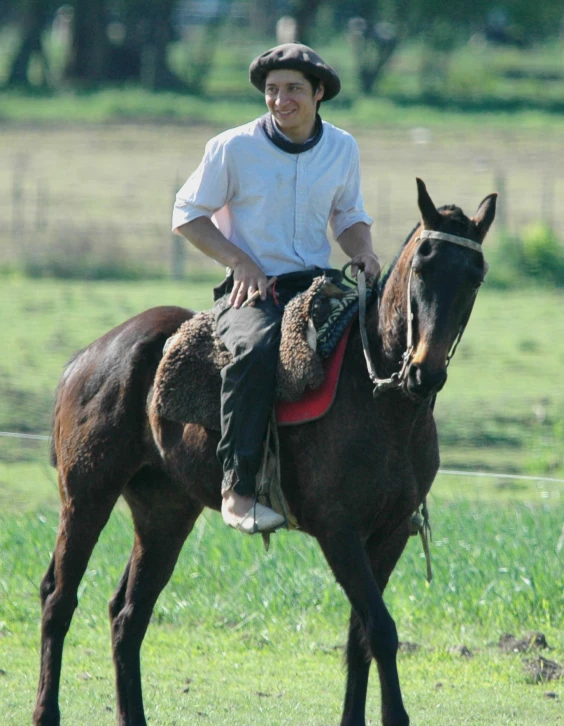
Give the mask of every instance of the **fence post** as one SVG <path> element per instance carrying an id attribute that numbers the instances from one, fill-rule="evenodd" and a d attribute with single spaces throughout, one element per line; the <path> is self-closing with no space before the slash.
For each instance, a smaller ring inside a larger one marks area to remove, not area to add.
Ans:
<path id="1" fill-rule="evenodd" d="M 27 161 L 26 156 L 18 155 L 15 159 L 13 172 L 12 193 L 12 221 L 11 228 L 13 247 L 14 250 L 21 250 L 21 244 L 23 235 L 25 228 L 24 198 L 24 180 Z"/>
<path id="2" fill-rule="evenodd" d="M 554 191 L 554 178 L 550 174 L 545 174 L 542 181 L 541 205 L 542 222 L 552 229 L 553 225 L 553 213 Z"/>
<path id="3" fill-rule="evenodd" d="M 390 184 L 389 180 L 385 180 L 379 179 L 377 186 L 377 230 L 382 239 L 387 240 L 390 230 Z"/>
<path id="4" fill-rule="evenodd" d="M 508 206 L 506 190 L 505 175 L 503 171 L 499 170 L 496 172 L 495 186 L 498 193 L 498 201 L 496 207 L 496 223 L 499 230 L 500 234 L 505 234 L 507 227 L 507 210 Z"/>
<path id="5" fill-rule="evenodd" d="M 38 179 L 37 184 L 36 212 L 35 219 L 35 226 L 37 234 L 43 234 L 46 232 L 48 225 L 48 216 L 49 202 L 48 185 L 47 180 Z"/>
<path id="6" fill-rule="evenodd" d="M 171 236 L 171 276 L 173 280 L 181 280 L 185 279 L 186 269 L 186 240 L 179 235 L 172 233 Z M 176 197 L 176 193 L 180 185 L 177 179 L 174 190 L 174 198 Z"/>

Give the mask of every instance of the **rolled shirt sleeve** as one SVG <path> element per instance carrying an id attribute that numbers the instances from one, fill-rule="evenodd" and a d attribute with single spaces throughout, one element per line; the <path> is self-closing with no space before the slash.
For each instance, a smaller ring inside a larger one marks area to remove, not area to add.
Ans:
<path id="1" fill-rule="evenodd" d="M 329 221 L 334 238 L 338 239 L 345 230 L 359 222 L 363 222 L 370 226 L 374 220 L 365 212 L 361 188 L 360 158 L 358 146 L 354 138 L 349 137 L 351 142 L 350 165 L 347 181 L 339 197 L 335 200 Z"/>
<path id="2" fill-rule="evenodd" d="M 200 164 L 177 193 L 172 216 L 172 226 L 173 230 L 197 218 L 204 216 L 210 218 L 229 202 L 231 196 L 230 169 L 226 145 L 214 137 L 206 146 L 204 156 Z"/>

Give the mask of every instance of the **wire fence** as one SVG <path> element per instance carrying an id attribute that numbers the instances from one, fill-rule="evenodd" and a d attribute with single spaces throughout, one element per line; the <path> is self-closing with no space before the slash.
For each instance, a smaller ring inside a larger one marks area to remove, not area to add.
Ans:
<path id="1" fill-rule="evenodd" d="M 6 142 L 0 152 L 0 264 L 15 263 L 39 274 L 43 270 L 63 276 L 127 276 L 144 273 L 179 278 L 214 264 L 170 234 L 171 208 L 176 191 L 200 161 L 206 141 L 221 129 L 209 127 L 150 127 L 117 125 L 91 128 L 6 129 L 3 134 Z M 503 231 L 518 232 L 531 223 L 542 221 L 555 230 L 564 229 L 564 207 L 557 202 L 564 196 L 564 134 L 487 130 L 468 139 L 467 131 L 434 131 L 422 127 L 407 129 L 380 128 L 370 132 L 361 129 L 355 134 L 361 150 L 364 196 L 367 210 L 374 219 L 373 234 L 376 248 L 385 261 L 390 261 L 418 216 L 414 177 L 423 177 L 436 203 L 457 203 L 471 215 L 484 195 L 497 189 L 501 197 L 493 237 Z M 342 260 L 337 249 L 336 264 Z"/>
<path id="2" fill-rule="evenodd" d="M 445 469 L 439 469 L 436 474 L 460 477 L 472 477 L 496 479 L 507 479 L 509 480 L 553 483 L 564 484 L 564 479 L 539 475 L 529 475 L 513 473 L 494 472 Z M 0 431 L 0 437 L 26 440 L 51 441 L 51 436 L 44 434 L 35 434 Z"/>

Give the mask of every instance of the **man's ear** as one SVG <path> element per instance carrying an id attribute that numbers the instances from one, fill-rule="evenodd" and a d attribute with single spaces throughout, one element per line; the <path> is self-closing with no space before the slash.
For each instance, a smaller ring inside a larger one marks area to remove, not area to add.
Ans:
<path id="1" fill-rule="evenodd" d="M 323 82 L 320 82 L 317 90 L 314 96 L 315 101 L 317 102 L 321 101 L 323 97 L 325 92 L 325 88 Z"/>

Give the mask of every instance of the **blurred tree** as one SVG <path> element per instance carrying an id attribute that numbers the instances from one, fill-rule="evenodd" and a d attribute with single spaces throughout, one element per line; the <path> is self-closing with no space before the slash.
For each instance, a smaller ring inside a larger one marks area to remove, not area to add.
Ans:
<path id="1" fill-rule="evenodd" d="M 53 8 L 51 3 L 45 0 L 24 0 L 20 2 L 4 3 L 7 16 L 11 7 L 14 18 L 21 28 L 20 41 L 10 66 L 6 86 L 31 89 L 30 66 L 34 60 L 38 60 L 41 71 L 41 85 L 46 86 L 50 84 L 49 66 L 42 42 L 42 34 L 49 20 Z"/>
<path id="2" fill-rule="evenodd" d="M 152 89 L 172 89 L 180 91 L 200 91 L 209 73 L 222 25 L 228 19 L 232 0 L 218 0 L 214 11 L 207 19 L 201 43 L 191 50 L 190 79 L 180 79 L 169 67 L 167 55 L 169 44 L 175 37 L 172 25 L 173 13 L 179 5 L 178 0 L 69 0 L 70 38 L 68 54 L 63 71 L 63 81 L 74 86 L 89 86 L 112 82 L 134 81 Z M 51 24 L 61 3 L 56 0 L 3 0 L 0 4 L 2 15 L 19 33 L 20 40 L 9 66 L 7 85 L 28 88 L 37 87 L 37 71 L 32 81 L 29 68 L 41 69 L 41 85 L 50 83 L 49 67 L 42 39 L 44 32 Z"/>
<path id="3" fill-rule="evenodd" d="M 186 84 L 169 69 L 166 56 L 168 43 L 172 40 L 171 15 L 177 0 L 73 0 L 74 13 L 71 51 L 65 74 L 66 79 L 74 83 L 96 84 L 104 82 L 136 81 L 152 89 L 165 89 L 187 90 Z"/>
<path id="4" fill-rule="evenodd" d="M 413 0 L 398 0 L 392 8 L 388 3 L 380 3 L 376 0 L 357 0 L 354 6 L 356 13 L 355 17 L 350 17 L 348 24 L 348 32 L 353 51 L 359 84 L 363 93 L 370 94 L 376 87 L 386 66 L 392 57 L 400 42 L 406 26 L 409 9 Z"/>
<path id="5" fill-rule="evenodd" d="M 348 27 L 360 87 L 364 93 L 374 92 L 391 59 L 407 37 L 421 37 L 429 53 L 448 37 L 451 48 L 478 31 L 491 42 L 496 42 L 494 36 L 517 40 L 521 48 L 560 32 L 564 16 L 564 0 L 545 2 L 534 0 L 452 0 L 446 4 L 443 0 L 238 0 L 251 10 L 251 36 L 274 34 L 275 20 L 281 15 L 293 15 L 297 24 L 297 39 L 311 44 L 320 7 L 338 34 Z M 175 32 L 179 9 L 192 7 L 189 0 L 69 0 L 64 5 L 72 10 L 72 29 L 69 53 L 64 71 L 64 80 L 75 85 L 93 85 L 130 80 L 155 89 L 164 88 L 199 92 L 205 87 L 223 28 L 231 16 L 232 0 L 217 0 L 199 3 L 206 8 L 206 24 L 195 34 L 190 30 L 190 44 L 187 48 L 188 64 L 182 79 L 171 70 L 167 57 L 170 43 L 179 37 Z M 25 87 L 50 84 L 51 78 L 42 36 L 62 2 L 55 0 L 0 0 L 0 17 L 19 31 L 19 39 L 9 65 L 6 85 Z M 445 57 L 449 50 L 442 46 L 440 52 Z M 498 18 L 504 18 L 501 31 Z"/>
<path id="6" fill-rule="evenodd" d="M 250 17 L 251 30 L 260 36 L 273 36 L 275 32 L 276 22 L 279 16 L 278 0 L 251 0 L 250 4 L 251 8 Z"/>
<path id="7" fill-rule="evenodd" d="M 311 43 L 311 39 L 312 29 L 318 9 L 322 4 L 327 3 L 331 4 L 331 0 L 291 0 L 288 14 L 292 16 L 296 21 L 296 38 L 301 42 L 307 45 Z"/>
<path id="8" fill-rule="evenodd" d="M 65 80 L 80 84 L 101 83 L 107 79 L 111 46 L 106 30 L 106 21 L 107 15 L 106 0 L 73 0 L 72 4 L 74 11 L 72 18 L 71 47 L 64 73 Z"/>
<path id="9" fill-rule="evenodd" d="M 232 0 L 217 0 L 213 14 L 208 18 L 199 40 L 192 43 L 191 48 L 189 67 L 187 71 L 188 84 L 191 91 L 198 93 L 202 93 L 213 65 L 213 61 L 223 27 L 229 19 L 232 7 Z"/>

